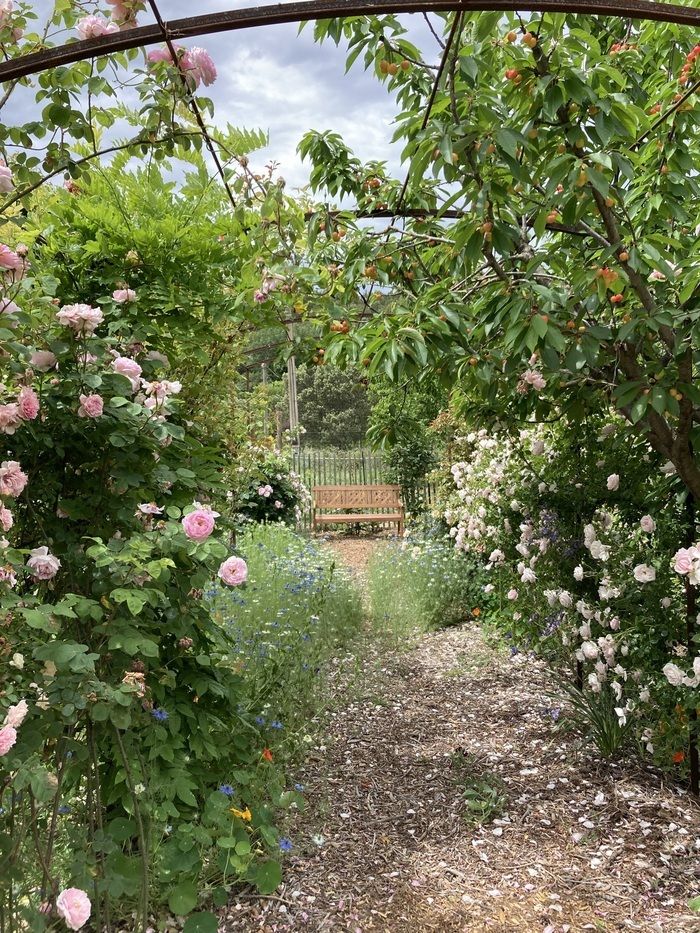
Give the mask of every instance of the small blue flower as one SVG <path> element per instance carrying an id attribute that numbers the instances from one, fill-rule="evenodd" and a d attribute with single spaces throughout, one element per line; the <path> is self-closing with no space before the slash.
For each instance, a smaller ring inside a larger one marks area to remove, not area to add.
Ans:
<path id="1" fill-rule="evenodd" d="M 162 722 L 167 720 L 169 715 L 167 711 L 161 708 L 154 708 L 151 712 L 151 714 L 156 721 Z"/>
<path id="2" fill-rule="evenodd" d="M 279 730 L 283 729 L 283 724 L 278 720 L 274 720 L 270 722 L 270 728 Z"/>
<path id="3" fill-rule="evenodd" d="M 233 787 L 229 784 L 223 784 L 218 787 L 219 792 L 220 792 L 228 797 L 232 797 L 235 792 Z"/>
<path id="4" fill-rule="evenodd" d="M 294 790 L 300 793 L 304 792 L 304 785 L 297 782 L 294 786 Z"/>
<path id="5" fill-rule="evenodd" d="M 265 724 L 265 718 L 261 715 L 257 715 L 254 720 L 257 725 L 261 726 Z"/>
<path id="6" fill-rule="evenodd" d="M 61 815 L 66 815 L 71 813 L 71 807 L 67 805 L 61 805 L 60 807 L 59 805 L 57 812 Z"/>
<path id="7" fill-rule="evenodd" d="M 286 837 L 282 837 L 279 842 L 279 847 L 282 852 L 289 852 L 293 849 L 293 845 L 291 841 Z"/>

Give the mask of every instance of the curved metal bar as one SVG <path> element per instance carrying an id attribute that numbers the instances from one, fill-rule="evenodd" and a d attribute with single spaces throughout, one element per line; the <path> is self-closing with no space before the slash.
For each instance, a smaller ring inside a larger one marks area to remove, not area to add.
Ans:
<path id="1" fill-rule="evenodd" d="M 277 24 L 343 17 L 394 13 L 511 11 L 550 12 L 602 15 L 669 22 L 700 27 L 700 9 L 646 0 L 305 0 L 297 2 L 240 9 L 173 20 L 165 23 L 170 38 L 174 40 L 209 34 Z M 18 79 L 52 68 L 111 53 L 162 42 L 162 33 L 157 23 L 87 40 L 71 43 L 22 56 L 0 64 L 0 82 Z"/>

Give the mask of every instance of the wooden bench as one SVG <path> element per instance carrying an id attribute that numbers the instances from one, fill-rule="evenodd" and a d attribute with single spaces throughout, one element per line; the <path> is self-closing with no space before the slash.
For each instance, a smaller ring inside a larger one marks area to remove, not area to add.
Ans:
<path id="1" fill-rule="evenodd" d="M 399 536 L 404 530 L 405 512 L 400 495 L 400 485 L 355 485 L 319 486 L 313 487 L 314 508 L 313 513 L 312 528 L 339 523 L 368 523 L 397 524 Z"/>

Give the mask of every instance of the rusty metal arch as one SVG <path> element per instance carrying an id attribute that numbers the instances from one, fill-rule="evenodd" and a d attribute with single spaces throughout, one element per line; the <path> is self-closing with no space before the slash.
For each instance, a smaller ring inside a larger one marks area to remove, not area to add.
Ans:
<path id="1" fill-rule="evenodd" d="M 209 34 L 277 24 L 343 17 L 394 13 L 516 11 L 545 13 L 550 12 L 601 15 L 675 23 L 700 27 L 700 9 L 648 0 L 304 0 L 300 2 L 253 7 L 173 20 L 164 23 L 170 41 Z M 97 38 L 63 45 L 22 56 L 0 64 L 0 82 L 26 77 L 48 69 L 111 53 L 145 46 L 163 41 L 163 33 L 159 24 L 156 23 Z"/>

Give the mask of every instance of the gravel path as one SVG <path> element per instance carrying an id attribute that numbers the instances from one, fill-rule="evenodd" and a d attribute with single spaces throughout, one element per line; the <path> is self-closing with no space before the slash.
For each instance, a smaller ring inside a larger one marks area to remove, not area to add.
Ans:
<path id="1" fill-rule="evenodd" d="M 286 831 L 296 846 L 287 860 L 284 884 L 273 898 L 243 900 L 231 906 L 220 930 L 337 931 L 400 933 L 514 931 L 521 933 L 578 933 L 582 931 L 649 931 L 653 933 L 700 932 L 700 916 L 689 911 L 687 900 L 700 894 L 700 807 L 650 769 L 598 762 L 567 730 L 565 713 L 554 728 L 546 671 L 534 662 L 515 662 L 487 645 L 479 629 L 462 627 L 425 635 L 401 650 L 366 647 L 359 676 L 338 675 L 332 687 L 335 710 L 303 770 L 309 809 L 294 816 Z M 482 824 L 469 819 L 477 812 L 486 818 Z"/>

